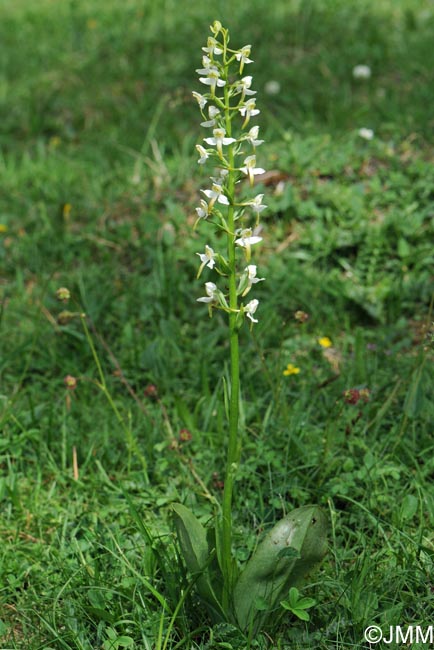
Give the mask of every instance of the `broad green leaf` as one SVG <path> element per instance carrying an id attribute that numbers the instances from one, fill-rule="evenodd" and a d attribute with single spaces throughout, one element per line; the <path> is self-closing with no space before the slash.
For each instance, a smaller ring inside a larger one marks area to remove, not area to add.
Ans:
<path id="1" fill-rule="evenodd" d="M 241 628 L 246 630 L 253 622 L 253 629 L 257 630 L 266 614 L 255 611 L 254 603 L 264 601 L 269 603 L 269 610 L 273 609 L 290 587 L 300 584 L 306 575 L 324 556 L 326 549 L 326 538 L 327 522 L 324 513 L 316 506 L 305 506 L 292 512 L 275 525 L 259 545 L 241 573 L 234 589 L 234 605 L 237 619 Z"/>
<path id="2" fill-rule="evenodd" d="M 209 607 L 210 613 L 215 620 L 222 620 L 222 611 L 219 596 L 221 588 L 221 582 L 217 563 L 213 560 L 215 553 L 215 549 L 210 547 L 208 539 L 213 540 L 213 535 L 207 535 L 207 531 L 200 523 L 190 510 L 181 504 L 175 503 L 172 507 L 174 514 L 174 520 L 178 539 L 185 562 L 189 571 L 196 580 L 197 591 Z"/>
<path id="3" fill-rule="evenodd" d="M 206 565 L 209 555 L 206 533 L 205 529 L 191 512 L 190 510 L 181 504 L 171 504 L 174 512 L 174 518 L 178 539 L 187 567 L 192 574 L 202 571 Z"/>

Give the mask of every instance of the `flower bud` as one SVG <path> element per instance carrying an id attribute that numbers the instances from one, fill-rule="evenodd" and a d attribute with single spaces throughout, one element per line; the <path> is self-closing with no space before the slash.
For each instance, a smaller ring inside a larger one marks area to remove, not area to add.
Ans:
<path id="1" fill-rule="evenodd" d="M 210 27 L 211 32 L 216 36 L 222 29 L 222 25 L 220 21 L 216 20 L 215 20 L 213 24 Z"/>

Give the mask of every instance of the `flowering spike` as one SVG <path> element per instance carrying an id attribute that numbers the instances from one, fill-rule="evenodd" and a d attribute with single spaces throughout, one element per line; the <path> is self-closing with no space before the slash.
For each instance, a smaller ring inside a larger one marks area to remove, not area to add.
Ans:
<path id="1" fill-rule="evenodd" d="M 200 259 L 198 278 L 205 268 L 227 278 L 227 294 L 220 291 L 212 281 L 205 284 L 206 295 L 197 301 L 208 305 L 210 313 L 216 308 L 226 311 L 229 316 L 230 326 L 238 330 L 247 316 L 251 324 L 258 322 L 254 315 L 259 302 L 254 298 L 244 305 L 242 300 L 263 278 L 257 276 L 257 266 L 251 262 L 252 246 L 261 241 L 259 222 L 260 215 L 267 207 L 263 202 L 264 195 L 245 196 L 246 183 L 238 183 L 241 174 L 247 176 L 252 187 L 256 175 L 262 174 L 266 170 L 256 166 L 256 148 L 264 142 L 259 136 L 259 126 L 249 124 L 260 112 L 256 105 L 256 93 L 251 75 L 243 75 L 244 66 L 253 62 L 250 57 L 251 45 L 246 45 L 238 50 L 228 50 L 229 34 L 218 20 L 211 25 L 211 34 L 202 50 L 202 67 L 197 69 L 199 80 L 208 89 L 202 94 L 194 91 L 193 95 L 199 106 L 202 117 L 201 127 L 212 130 L 212 135 L 206 135 L 203 139 L 204 145 L 197 144 L 198 164 L 202 166 L 211 158 L 217 161 L 218 171 L 215 177 L 211 177 L 211 188 L 200 190 L 204 196 L 196 209 L 197 217 L 196 224 L 209 218 L 219 231 L 225 232 L 228 240 L 227 258 L 206 244 L 204 253 L 197 253 Z M 245 263 L 238 268 L 239 261 Z M 242 198 L 235 197 L 242 193 Z M 238 252 L 241 247 L 243 255 Z"/>

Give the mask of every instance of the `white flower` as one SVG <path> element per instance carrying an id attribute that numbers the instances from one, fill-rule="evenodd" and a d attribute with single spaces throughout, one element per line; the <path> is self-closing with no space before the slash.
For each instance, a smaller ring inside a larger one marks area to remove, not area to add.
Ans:
<path id="1" fill-rule="evenodd" d="M 200 207 L 195 208 L 199 218 L 204 218 L 204 219 L 208 217 L 210 213 L 212 208 L 210 208 L 205 200 L 201 199 L 200 202 Z"/>
<path id="2" fill-rule="evenodd" d="M 244 306 L 244 311 L 249 319 L 253 322 L 251 323 L 257 323 L 258 321 L 257 319 L 253 318 L 253 315 L 256 311 L 259 304 L 259 301 L 256 299 L 252 299 L 248 304 Z"/>
<path id="3" fill-rule="evenodd" d="M 264 89 L 267 95 L 278 95 L 281 89 L 281 86 L 279 82 L 275 80 L 270 80 L 265 84 Z"/>
<path id="4" fill-rule="evenodd" d="M 362 138 L 366 140 L 372 140 L 374 136 L 374 132 L 372 129 L 366 128 L 360 128 L 358 132 L 358 135 Z"/>
<path id="5" fill-rule="evenodd" d="M 250 128 L 249 132 L 245 135 L 243 139 L 247 140 L 254 147 L 261 145 L 264 141 L 265 140 L 258 140 L 259 128 L 259 126 L 253 126 L 255 127 Z"/>
<path id="6" fill-rule="evenodd" d="M 242 294 L 243 297 L 251 290 L 252 285 L 265 280 L 265 278 L 256 278 L 257 269 L 256 265 L 248 265 L 245 270 L 244 282 L 247 281 L 247 285 Z"/>
<path id="7" fill-rule="evenodd" d="M 223 52 L 217 40 L 213 37 L 208 37 L 207 43 L 207 47 L 202 47 L 203 51 L 209 54 L 221 55 Z"/>
<path id="8" fill-rule="evenodd" d="M 199 158 L 198 163 L 199 164 L 204 164 L 208 158 L 209 157 L 209 153 L 207 152 L 205 148 L 200 145 L 196 145 L 196 148 L 201 157 Z"/>
<path id="9" fill-rule="evenodd" d="M 217 128 L 213 130 L 213 138 L 204 138 L 204 140 L 207 144 L 216 146 L 218 152 L 221 157 L 222 155 L 222 146 L 231 144 L 237 141 L 231 137 L 226 137 L 226 130 L 223 128 Z"/>
<path id="10" fill-rule="evenodd" d="M 250 118 L 260 113 L 260 109 L 256 109 L 256 102 L 255 98 L 251 98 L 245 102 L 244 106 L 243 106 L 238 109 L 242 116 L 245 117 L 243 128 L 249 122 Z"/>
<path id="11" fill-rule="evenodd" d="M 198 69 L 196 69 L 196 72 L 201 75 L 207 75 L 212 71 L 213 71 L 217 72 L 220 77 L 217 66 L 213 63 L 209 57 L 205 55 L 205 56 L 202 57 L 202 63 L 203 67 Z"/>
<path id="12" fill-rule="evenodd" d="M 262 237 L 256 236 L 250 227 L 246 229 L 238 230 L 236 234 L 239 235 L 239 238 L 235 240 L 235 244 L 246 249 L 249 253 L 251 245 L 253 245 L 262 241 Z"/>
<path id="13" fill-rule="evenodd" d="M 220 112 L 220 110 L 214 106 L 210 105 L 208 109 L 208 113 L 210 119 L 201 123 L 201 126 L 206 127 L 212 127 L 216 125 L 216 121 L 215 118 Z"/>
<path id="14" fill-rule="evenodd" d="M 256 155 L 252 155 L 245 158 L 244 162 L 245 166 L 240 168 L 242 172 L 249 176 L 250 184 L 253 185 L 254 181 L 254 176 L 256 175 L 265 173 L 264 169 L 255 167 L 256 163 Z"/>
<path id="15" fill-rule="evenodd" d="M 247 45 L 243 47 L 237 52 L 235 54 L 236 59 L 240 62 L 240 74 L 241 74 L 245 63 L 246 64 L 253 62 L 252 60 L 248 58 L 250 54 L 251 50 L 251 45 Z"/>
<path id="16" fill-rule="evenodd" d="M 248 278 L 250 286 L 259 282 L 265 280 L 265 278 L 257 278 L 256 276 L 257 270 L 257 266 L 255 265 L 248 265 L 245 270 L 248 274 Z"/>
<path id="17" fill-rule="evenodd" d="M 201 263 L 198 273 L 197 277 L 199 277 L 204 267 L 206 266 L 211 269 L 213 269 L 215 265 L 215 259 L 217 255 L 212 248 L 207 245 L 205 247 L 205 253 L 195 253 L 200 257 Z"/>
<path id="18" fill-rule="evenodd" d="M 252 81 L 252 76 L 247 76 L 242 78 L 240 82 L 236 85 L 235 90 L 238 93 L 242 93 L 243 99 L 245 95 L 251 96 L 256 94 L 256 91 L 250 90 Z"/>
<path id="19" fill-rule="evenodd" d="M 218 301 L 217 290 L 218 292 L 217 287 L 215 283 L 211 282 L 207 282 L 206 284 L 205 282 L 205 290 L 207 295 L 206 297 L 202 297 L 197 299 L 198 302 L 209 303 Z"/>
<path id="20" fill-rule="evenodd" d="M 207 99 L 202 95 L 199 93 L 195 91 L 192 92 L 192 93 L 194 97 L 197 101 L 199 105 L 200 109 L 203 109 L 207 103 Z"/>
<path id="21" fill-rule="evenodd" d="M 216 67 L 213 63 L 210 57 L 206 55 L 203 55 L 202 58 L 202 64 L 204 68 L 207 68 L 212 67 L 216 68 Z M 199 70 L 196 71 L 199 72 Z"/>
<path id="22" fill-rule="evenodd" d="M 210 201 L 208 208 L 208 212 L 210 212 L 214 206 L 215 202 L 225 205 L 229 205 L 228 199 L 223 193 L 223 188 L 219 183 L 214 182 L 211 190 L 201 190 Z"/>
<path id="23" fill-rule="evenodd" d="M 258 194 L 256 197 L 250 200 L 243 203 L 242 205 L 249 206 L 251 206 L 252 209 L 257 215 L 264 210 L 267 206 L 261 203 L 264 196 L 264 194 Z"/>
<path id="24" fill-rule="evenodd" d="M 369 79 L 371 76 L 371 68 L 367 65 L 357 65 L 352 69 L 352 74 L 355 79 Z"/>
<path id="25" fill-rule="evenodd" d="M 207 75 L 204 77 L 199 77 L 200 82 L 211 87 L 211 93 L 214 94 L 216 86 L 221 87 L 225 86 L 226 82 L 220 78 L 220 74 L 218 70 L 215 66 L 212 66 L 201 69 L 197 69 L 198 74 Z"/>

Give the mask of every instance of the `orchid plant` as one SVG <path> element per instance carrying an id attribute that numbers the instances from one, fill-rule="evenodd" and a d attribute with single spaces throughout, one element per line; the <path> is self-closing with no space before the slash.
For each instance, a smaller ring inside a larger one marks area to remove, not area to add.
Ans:
<path id="1" fill-rule="evenodd" d="M 264 194 L 254 192 L 255 177 L 266 171 L 257 165 L 257 148 L 265 142 L 259 137 L 259 126 L 250 123 L 260 112 L 256 105 L 256 91 L 252 89 L 252 76 L 244 74 L 246 66 L 252 64 L 250 44 L 236 50 L 229 47 L 229 33 L 218 20 L 210 27 L 211 33 L 203 50 L 202 67 L 197 70 L 200 83 L 206 87 L 206 92 L 192 92 L 202 116 L 201 126 L 209 132 L 196 147 L 199 165 L 214 163 L 214 175 L 210 177 L 210 187 L 200 191 L 203 195 L 197 208 L 196 226 L 206 222 L 225 235 L 226 250 L 217 252 L 208 244 L 197 254 L 200 261 L 197 278 L 206 273 L 213 276 L 205 282 L 204 295 L 196 300 L 207 305 L 210 317 L 215 309 L 224 312 L 228 318 L 230 353 L 230 378 L 227 394 L 229 436 L 222 505 L 214 530 L 205 530 L 191 512 L 181 504 L 173 504 L 175 523 L 181 549 L 188 568 L 195 578 L 197 589 L 214 619 L 234 622 L 244 629 L 261 626 L 266 617 L 262 610 L 271 611 L 288 585 L 288 577 L 296 566 L 298 575 L 304 574 L 300 563 L 307 560 L 300 554 L 308 536 L 316 550 L 310 554 L 310 567 L 314 556 L 322 556 L 324 544 L 324 517 L 313 507 L 299 515 L 294 510 L 292 520 L 279 522 L 278 539 L 264 540 L 241 573 L 232 555 L 233 535 L 232 509 L 234 481 L 240 461 L 241 439 L 239 424 L 240 377 L 239 358 L 239 332 L 245 322 L 252 328 L 257 321 L 258 299 L 250 296 L 254 286 L 266 279 L 258 276 L 257 264 L 252 263 L 252 248 L 262 241 L 260 215 L 267 207 L 263 202 Z M 279 557 L 279 552 L 290 545 L 296 551 L 285 560 Z M 312 536 L 320 528 L 321 542 L 318 547 L 312 542 Z M 278 583 L 273 572 L 278 567 Z M 286 536 L 280 534 L 284 528 Z"/>
<path id="2" fill-rule="evenodd" d="M 248 178 L 250 189 L 254 184 L 254 177 L 266 171 L 256 165 L 256 150 L 263 142 L 259 137 L 259 127 L 249 121 L 261 112 L 256 107 L 256 92 L 252 88 L 252 76 L 243 76 L 244 68 L 253 62 L 250 58 L 251 45 L 247 45 L 239 50 L 229 49 L 229 33 L 217 20 L 211 27 L 212 34 L 203 50 L 202 67 L 197 70 L 200 82 L 208 88 L 208 93 L 192 93 L 199 105 L 203 120 L 201 126 L 212 131 L 212 137 L 204 137 L 203 142 L 208 146 L 196 145 L 201 165 L 209 161 L 215 164 L 217 175 L 211 178 L 211 189 L 201 190 L 205 197 L 197 209 L 198 219 L 209 221 L 226 234 L 226 254 L 216 253 L 207 245 L 204 253 L 198 253 L 201 261 L 198 278 L 206 266 L 218 275 L 222 289 L 213 282 L 205 282 L 206 297 L 201 297 L 197 301 L 207 303 L 210 315 L 213 309 L 220 309 L 228 314 L 231 368 L 229 393 L 229 440 L 223 496 L 221 529 L 222 567 L 224 581 L 223 594 L 223 606 L 225 610 L 233 587 L 232 546 L 232 499 L 234 478 L 240 454 L 239 417 L 239 331 L 246 316 L 252 326 L 259 321 L 255 316 L 259 303 L 257 299 L 246 299 L 253 285 L 266 279 L 257 277 L 257 265 L 251 264 L 252 246 L 261 242 L 259 216 L 266 207 L 262 202 L 264 194 L 243 196 L 247 184 L 239 182 Z"/>

